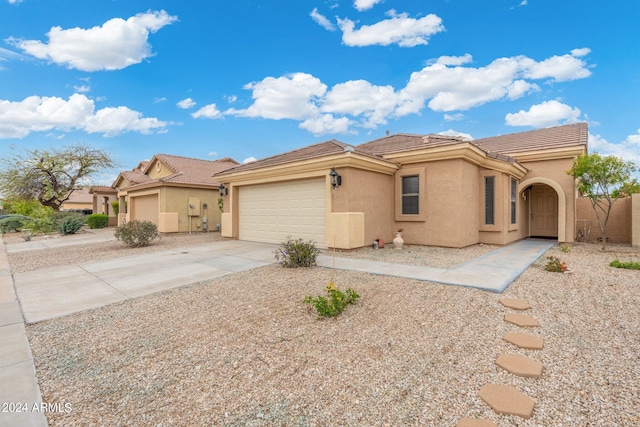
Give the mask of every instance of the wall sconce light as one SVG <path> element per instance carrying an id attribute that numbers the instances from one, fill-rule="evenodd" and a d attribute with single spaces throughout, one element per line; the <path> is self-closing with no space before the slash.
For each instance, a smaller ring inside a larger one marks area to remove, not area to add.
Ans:
<path id="1" fill-rule="evenodd" d="M 221 183 L 219 187 L 219 193 L 221 197 L 228 195 L 228 188 L 225 187 L 223 183 Z"/>
<path id="2" fill-rule="evenodd" d="M 336 172 L 335 168 L 332 168 L 330 173 L 328 174 L 331 178 L 331 182 L 332 188 L 335 188 L 342 185 L 342 177 Z"/>

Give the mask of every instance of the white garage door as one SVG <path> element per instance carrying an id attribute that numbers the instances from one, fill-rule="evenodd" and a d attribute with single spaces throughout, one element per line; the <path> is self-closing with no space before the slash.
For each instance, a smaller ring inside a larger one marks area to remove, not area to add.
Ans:
<path id="1" fill-rule="evenodd" d="M 134 197 L 131 198 L 131 220 L 150 221 L 157 225 L 158 225 L 158 194 L 150 195 Z"/>
<path id="2" fill-rule="evenodd" d="M 314 240 L 320 248 L 325 246 L 326 190 L 324 178 L 249 186 L 240 188 L 239 195 L 239 239 L 244 240 L 281 244 L 290 236 L 295 239 L 300 238 L 307 240 Z"/>

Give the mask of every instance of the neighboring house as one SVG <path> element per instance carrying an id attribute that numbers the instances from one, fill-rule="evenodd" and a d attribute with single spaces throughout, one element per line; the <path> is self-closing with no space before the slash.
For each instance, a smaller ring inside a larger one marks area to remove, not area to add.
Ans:
<path id="1" fill-rule="evenodd" d="M 220 222 L 221 213 L 218 204 L 220 182 L 212 177 L 213 174 L 239 165 L 235 160 L 228 158 L 212 161 L 162 154 L 156 154 L 150 161 L 141 163 L 131 171 L 122 171 L 112 186 L 118 190 L 120 210 L 117 223 L 134 220 L 147 220 L 157 224 L 159 232 L 186 232 L 215 230 Z"/>
<path id="2" fill-rule="evenodd" d="M 117 192 L 115 188 L 107 186 L 91 186 L 89 192 L 93 197 L 92 204 L 93 214 L 104 214 L 108 215 L 108 225 L 113 226 L 117 225 L 117 217 L 110 203 L 118 201 Z"/>
<path id="3" fill-rule="evenodd" d="M 222 236 L 278 244 L 289 236 L 315 240 L 319 246 L 349 249 L 369 245 L 376 239 L 392 240 L 396 231 L 401 229 L 405 243 L 451 247 L 462 247 L 478 243 L 504 244 L 532 236 L 555 238 L 562 242 L 572 242 L 575 236 L 576 192 L 573 179 L 567 173 L 576 157 L 587 152 L 587 124 L 575 124 L 470 141 L 461 138 L 438 135 L 390 135 L 355 147 L 333 140 L 309 146 L 223 171 L 213 176 L 227 187 L 222 218 Z"/>
<path id="4" fill-rule="evenodd" d="M 92 213 L 93 205 L 93 196 L 90 192 L 90 187 L 82 187 L 72 191 L 67 200 L 63 202 L 60 207 L 60 211 L 72 211 L 81 212 L 87 214 Z"/>

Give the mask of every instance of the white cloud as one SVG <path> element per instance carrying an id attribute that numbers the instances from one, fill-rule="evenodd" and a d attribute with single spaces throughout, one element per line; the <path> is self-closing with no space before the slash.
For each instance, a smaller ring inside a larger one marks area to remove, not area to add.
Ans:
<path id="1" fill-rule="evenodd" d="M 442 56 L 436 59 L 436 63 L 449 66 L 458 66 L 473 62 L 472 55 L 468 54 L 461 56 Z"/>
<path id="2" fill-rule="evenodd" d="M 189 97 L 182 100 L 177 103 L 177 106 L 182 109 L 189 109 L 195 106 L 196 104 L 196 102 L 191 98 Z"/>
<path id="3" fill-rule="evenodd" d="M 460 137 L 465 140 L 470 141 L 474 139 L 470 134 L 457 131 L 453 130 L 454 129 L 449 129 L 449 130 L 437 133 L 440 135 L 458 137 Z"/>
<path id="4" fill-rule="evenodd" d="M 91 87 L 88 85 L 74 85 L 73 87 L 76 93 L 86 93 L 91 91 Z"/>
<path id="5" fill-rule="evenodd" d="M 18 4 L 23 2 L 23 0 L 8 0 L 8 3 L 11 4 Z"/>
<path id="6" fill-rule="evenodd" d="M 360 46 L 381 45 L 386 46 L 392 44 L 396 44 L 402 47 L 413 47 L 419 45 L 427 45 L 430 36 L 445 30 L 441 18 L 433 14 L 431 14 L 419 19 L 410 18 L 407 13 L 403 13 L 397 14 L 394 9 L 386 13 L 390 18 L 376 23 L 372 25 L 363 25 L 359 29 L 355 29 L 355 23 L 348 18 L 338 19 L 338 25 L 343 33 L 342 41 L 349 46 Z"/>
<path id="7" fill-rule="evenodd" d="M 562 123 L 570 123 L 577 122 L 582 112 L 577 108 L 573 108 L 555 100 L 551 100 L 536 105 L 532 105 L 528 111 L 521 110 L 516 113 L 510 113 L 505 116 L 505 124 L 511 126 L 528 126 L 536 128 L 540 128 L 558 125 Z"/>
<path id="8" fill-rule="evenodd" d="M 518 99 L 541 88 L 530 76 L 529 71 L 533 65 L 543 71 L 546 61 L 537 62 L 524 56 L 497 59 L 485 67 L 463 66 L 473 61 L 471 55 L 467 54 L 459 57 L 442 57 L 430 62 L 422 70 L 412 73 L 406 86 L 398 89 L 389 85 L 379 86 L 364 80 L 352 80 L 334 85 L 331 89 L 311 74 L 299 73 L 278 77 L 267 77 L 260 81 L 245 85 L 245 89 L 252 91 L 253 104 L 245 109 L 228 109 L 223 114 L 246 117 L 257 117 L 276 120 L 287 119 L 299 121 L 299 126 L 317 135 L 328 133 L 352 133 L 354 127 L 371 129 L 386 123 L 388 119 L 419 113 L 426 106 L 434 111 L 459 113 L 444 115 L 446 121 L 458 120 L 464 117 L 460 112 L 494 101 Z M 510 121 L 531 123 L 575 120 L 580 114 L 579 110 L 568 107 L 551 111 L 554 103 L 533 108 L 528 112 L 521 112 L 509 116 Z M 579 79 L 580 72 L 573 75 Z M 546 76 L 554 73 L 546 71 Z"/>
<path id="9" fill-rule="evenodd" d="M 317 8 L 314 8 L 310 14 L 311 18 L 318 24 L 324 28 L 329 31 L 334 31 L 337 29 L 336 28 L 330 20 L 323 15 L 318 12 Z"/>
<path id="10" fill-rule="evenodd" d="M 278 78 L 268 77 L 259 82 L 255 82 L 245 85 L 245 89 L 252 90 L 254 102 L 249 108 L 242 110 L 233 109 L 227 110 L 225 114 L 249 117 L 259 117 L 278 120 L 282 119 L 305 120 L 319 115 L 319 109 L 315 102 L 326 93 L 327 87 L 317 77 L 304 73 L 296 73 Z"/>
<path id="11" fill-rule="evenodd" d="M 611 143 L 599 135 L 593 135 L 589 132 L 588 139 L 589 153 L 597 152 L 603 155 L 613 155 L 635 163 L 640 166 L 640 128 L 637 133 L 629 136 L 623 141 L 619 143 Z"/>
<path id="12" fill-rule="evenodd" d="M 237 96 L 235 95 L 231 95 L 226 97 L 228 103 L 235 103 L 237 100 Z"/>
<path id="13" fill-rule="evenodd" d="M 372 8 L 377 4 L 382 2 L 384 0 L 354 0 L 354 7 L 359 11 L 363 11 L 368 10 Z"/>
<path id="14" fill-rule="evenodd" d="M 581 49 L 573 49 L 570 54 L 566 54 L 561 56 L 553 56 L 540 62 L 536 62 L 528 58 L 523 58 L 523 63 L 525 67 L 524 77 L 535 79 L 543 79 L 550 78 L 559 82 L 579 79 L 588 77 L 592 74 L 587 67 L 585 61 L 579 58 L 586 55 L 591 51 L 587 48 Z"/>
<path id="15" fill-rule="evenodd" d="M 167 101 L 167 98 L 165 97 L 157 97 L 155 98 L 154 99 L 154 103 L 162 103 Z"/>
<path id="16" fill-rule="evenodd" d="M 219 119 L 223 118 L 223 114 L 217 107 L 215 103 L 213 103 L 204 106 L 195 112 L 191 114 L 192 117 L 197 119 L 198 118 Z"/>
<path id="17" fill-rule="evenodd" d="M 218 154 L 218 152 L 216 151 L 211 151 L 206 155 L 212 157 L 219 155 Z"/>
<path id="18" fill-rule="evenodd" d="M 178 17 L 168 15 L 165 10 L 138 14 L 127 19 L 115 18 L 106 22 L 101 26 L 97 26 L 89 29 L 77 28 L 63 29 L 59 26 L 53 27 L 47 34 L 49 43 L 44 43 L 38 40 L 24 40 L 11 38 L 7 41 L 32 56 L 74 69 L 85 71 L 118 70 L 140 62 L 153 55 L 148 40 L 149 33 L 154 33 L 163 27 L 176 21 Z"/>
<path id="19" fill-rule="evenodd" d="M 33 132 L 37 132 L 54 130 L 63 131 L 82 130 L 88 133 L 101 133 L 105 136 L 112 136 L 131 131 L 147 134 L 155 130 L 162 131 L 170 124 L 154 118 L 143 118 L 141 114 L 126 107 L 106 108 L 96 111 L 94 101 L 81 94 L 70 95 L 68 101 L 58 97 L 47 97 L 31 96 L 21 101 L 15 102 L 0 99 L 0 138 L 22 138 Z"/>
<path id="20" fill-rule="evenodd" d="M 464 114 L 460 113 L 456 113 L 454 114 L 444 114 L 444 116 L 443 116 L 446 121 L 459 121 L 464 119 Z"/>
<path id="21" fill-rule="evenodd" d="M 251 163 L 257 161 L 257 159 L 255 157 L 251 156 L 252 157 L 245 158 L 242 163 L 244 164 Z"/>

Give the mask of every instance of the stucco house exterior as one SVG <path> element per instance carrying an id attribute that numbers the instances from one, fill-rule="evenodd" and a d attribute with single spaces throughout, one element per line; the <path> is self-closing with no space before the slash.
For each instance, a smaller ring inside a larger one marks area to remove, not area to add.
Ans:
<path id="1" fill-rule="evenodd" d="M 575 236 L 576 196 L 574 181 L 567 173 L 576 157 L 587 152 L 588 131 L 586 123 L 573 124 L 470 141 L 461 138 L 438 135 L 394 134 L 355 146 L 331 140 L 221 171 L 213 176 L 226 187 L 221 231 L 223 236 L 261 242 L 280 243 L 289 236 L 315 240 L 319 246 L 349 249 L 369 245 L 376 239 L 391 240 L 400 228 L 406 244 L 463 247 L 478 243 L 502 245 L 531 236 L 556 238 L 561 242 L 572 242 Z"/>
<path id="2" fill-rule="evenodd" d="M 88 213 L 96 213 L 92 212 L 93 206 L 93 197 L 90 193 L 90 187 L 82 187 L 76 189 L 72 191 L 67 200 L 63 202 L 59 209 L 62 211 L 72 211 Z"/>
<path id="3" fill-rule="evenodd" d="M 229 158 L 211 161 L 157 153 L 150 161 L 143 161 L 133 170 L 120 172 L 112 186 L 117 189 L 120 210 L 117 223 L 134 220 L 147 220 L 157 224 L 159 232 L 191 232 L 215 230 L 222 219 L 218 203 L 220 183 L 212 175 L 240 164 L 234 160 Z"/>
<path id="4" fill-rule="evenodd" d="M 104 214 L 108 215 L 108 225 L 113 226 L 117 225 L 117 217 L 111 205 L 111 203 L 118 200 L 117 195 L 117 191 L 115 188 L 107 186 L 91 186 L 88 193 L 92 195 L 92 210 L 94 214 Z"/>

